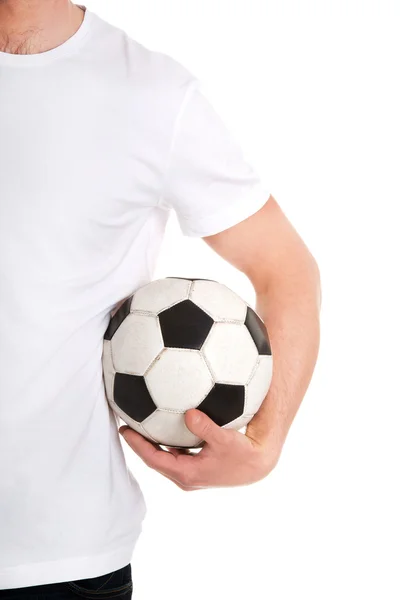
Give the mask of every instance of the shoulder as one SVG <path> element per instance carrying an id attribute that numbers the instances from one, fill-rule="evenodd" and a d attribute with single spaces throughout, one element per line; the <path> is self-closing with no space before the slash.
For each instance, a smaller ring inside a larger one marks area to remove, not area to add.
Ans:
<path id="1" fill-rule="evenodd" d="M 96 48 L 101 64 L 108 67 L 107 71 L 110 76 L 128 84 L 135 93 L 153 100 L 162 100 L 164 104 L 170 102 L 175 106 L 183 97 L 187 89 L 192 83 L 198 81 L 195 75 L 179 60 L 164 52 L 150 48 L 131 37 L 127 32 L 97 17 L 97 43 Z"/>
<path id="2" fill-rule="evenodd" d="M 136 127 L 139 131 L 142 127 L 146 127 L 146 134 L 150 135 L 154 141 L 164 144 L 169 148 L 176 123 L 190 93 L 189 92 L 200 82 L 191 71 L 178 60 L 163 52 L 150 49 L 144 45 L 128 37 L 126 37 L 126 68 L 129 84 L 132 112 L 136 114 Z"/>
<path id="3" fill-rule="evenodd" d="M 132 79 L 132 85 L 146 95 L 151 104 L 159 108 L 161 103 L 164 110 L 169 110 L 176 114 L 180 107 L 187 91 L 198 80 L 195 76 L 183 63 L 164 52 L 153 50 L 132 39 L 128 38 L 127 42 L 129 49 L 129 69 Z"/>

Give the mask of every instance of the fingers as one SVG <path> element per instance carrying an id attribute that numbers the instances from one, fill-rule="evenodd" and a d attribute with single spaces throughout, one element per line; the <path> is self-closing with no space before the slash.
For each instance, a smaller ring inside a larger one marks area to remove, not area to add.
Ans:
<path id="1" fill-rule="evenodd" d="M 167 451 L 174 455 L 175 457 L 179 456 L 180 452 L 180 450 L 176 448 L 173 448 L 167 447 Z"/>
<path id="2" fill-rule="evenodd" d="M 226 437 L 227 431 L 218 425 L 204 413 L 202 411 L 195 409 L 191 409 L 185 412 L 185 421 L 186 425 L 190 431 L 202 440 L 206 442 L 211 446 L 215 446 L 226 443 Z"/>
<path id="3" fill-rule="evenodd" d="M 196 456 L 197 453 L 192 450 L 193 449 L 185 448 L 181 448 L 167 447 L 167 450 L 176 456 L 182 455 L 195 456 Z"/>
<path id="4" fill-rule="evenodd" d="M 182 490 L 187 492 L 190 491 L 195 491 L 197 488 L 186 486 L 182 484 L 178 481 L 169 476 L 164 474 L 164 477 L 169 480 Z"/>
<path id="5" fill-rule="evenodd" d="M 137 432 L 127 427 L 128 428 L 123 427 L 120 431 L 128 445 L 138 454 L 147 465 L 153 468 L 157 467 L 168 470 L 173 468 L 173 464 L 176 459 L 172 454 L 161 449 L 159 445 L 148 440 L 143 436 Z"/>
<path id="6" fill-rule="evenodd" d="M 161 449 L 159 445 L 148 440 L 138 433 L 128 427 L 122 426 L 120 431 L 128 445 L 136 452 L 145 463 L 149 467 L 156 470 L 162 474 L 179 482 L 186 487 L 190 487 L 191 481 L 195 480 L 195 473 L 197 469 L 194 463 L 196 456 L 188 456 L 184 453 L 180 453 L 176 448 L 171 451 Z"/>

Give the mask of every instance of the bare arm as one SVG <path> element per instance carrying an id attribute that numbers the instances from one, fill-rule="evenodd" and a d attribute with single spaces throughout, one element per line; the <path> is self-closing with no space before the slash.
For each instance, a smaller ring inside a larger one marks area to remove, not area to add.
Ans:
<path id="1" fill-rule="evenodd" d="M 269 392 L 260 410 L 248 425 L 247 435 L 268 447 L 277 460 L 290 427 L 310 382 L 316 361 L 319 347 L 319 316 L 321 299 L 319 271 L 315 260 L 302 240 L 282 211 L 272 195 L 263 208 L 254 215 L 227 230 L 202 239 L 222 257 L 245 274 L 251 282 L 256 292 L 256 309 L 266 324 L 271 342 L 274 363 L 273 376 Z"/>

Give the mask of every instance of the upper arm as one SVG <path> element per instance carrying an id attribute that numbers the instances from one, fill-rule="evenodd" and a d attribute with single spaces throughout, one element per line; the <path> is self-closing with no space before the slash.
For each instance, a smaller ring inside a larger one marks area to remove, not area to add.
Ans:
<path id="1" fill-rule="evenodd" d="M 204 241 L 225 260 L 247 275 L 256 289 L 264 289 L 273 281 L 283 278 L 300 278 L 306 270 L 317 270 L 316 262 L 303 241 L 278 204 L 274 197 L 270 195 L 265 204 L 253 215 L 231 227 L 214 235 L 203 237 Z"/>

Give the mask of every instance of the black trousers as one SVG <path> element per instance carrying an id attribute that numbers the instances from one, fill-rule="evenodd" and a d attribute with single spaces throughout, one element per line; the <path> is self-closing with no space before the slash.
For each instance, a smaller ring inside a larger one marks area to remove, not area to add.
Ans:
<path id="1" fill-rule="evenodd" d="M 0 590 L 0 600 L 78 600 L 81 598 L 103 600 L 115 598 L 119 600 L 131 600 L 132 596 L 132 579 L 131 566 L 129 563 L 126 567 L 108 574 L 93 578 L 81 580 L 22 588 L 6 590 Z"/>

